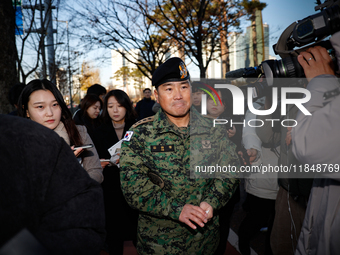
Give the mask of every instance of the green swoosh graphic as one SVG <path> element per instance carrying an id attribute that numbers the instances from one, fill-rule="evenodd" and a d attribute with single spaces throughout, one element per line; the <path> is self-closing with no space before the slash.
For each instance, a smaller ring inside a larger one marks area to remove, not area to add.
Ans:
<path id="1" fill-rule="evenodd" d="M 200 89 L 207 93 L 213 100 L 215 104 L 216 105 L 217 105 L 216 101 L 212 94 L 207 90 L 202 88 L 198 88 Z"/>

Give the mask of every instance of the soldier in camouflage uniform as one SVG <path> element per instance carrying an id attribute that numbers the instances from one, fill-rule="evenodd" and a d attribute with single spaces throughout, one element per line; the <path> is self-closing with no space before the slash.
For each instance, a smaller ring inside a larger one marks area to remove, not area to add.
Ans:
<path id="1" fill-rule="evenodd" d="M 153 116 L 136 123 L 125 136 L 122 146 L 120 162 L 121 166 L 121 186 L 126 199 L 130 206 L 139 210 L 138 235 L 137 249 L 139 254 L 213 254 L 219 242 L 219 233 L 218 216 L 214 215 L 214 211 L 224 206 L 232 195 L 238 184 L 238 180 L 234 178 L 222 178 L 222 176 L 213 176 L 216 178 L 199 178 L 209 174 L 192 173 L 197 165 L 214 165 L 226 166 L 230 165 L 239 166 L 239 161 L 235 149 L 235 145 L 230 142 L 223 128 L 214 128 L 212 121 L 201 116 L 195 109 L 191 108 L 189 75 L 183 62 L 178 58 L 171 58 L 155 71 L 152 82 L 156 88 L 155 95 L 162 108 Z"/>

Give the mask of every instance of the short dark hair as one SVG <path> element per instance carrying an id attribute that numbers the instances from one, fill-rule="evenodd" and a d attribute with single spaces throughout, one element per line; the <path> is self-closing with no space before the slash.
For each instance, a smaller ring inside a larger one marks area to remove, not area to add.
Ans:
<path id="1" fill-rule="evenodd" d="M 94 84 L 87 89 L 87 94 L 94 94 L 99 96 L 107 93 L 106 88 L 99 84 Z"/>
<path id="2" fill-rule="evenodd" d="M 149 88 L 145 88 L 143 91 L 143 93 L 147 91 L 150 91 L 151 93 L 151 89 Z"/>
<path id="3" fill-rule="evenodd" d="M 137 114 L 129 97 L 124 91 L 118 89 L 114 89 L 107 93 L 104 99 L 103 118 L 105 122 L 107 122 L 111 121 L 111 119 L 108 113 L 107 109 L 108 99 L 113 96 L 114 96 L 118 103 L 126 109 L 126 111 L 125 122 L 129 121 L 133 121 L 137 118 Z"/>

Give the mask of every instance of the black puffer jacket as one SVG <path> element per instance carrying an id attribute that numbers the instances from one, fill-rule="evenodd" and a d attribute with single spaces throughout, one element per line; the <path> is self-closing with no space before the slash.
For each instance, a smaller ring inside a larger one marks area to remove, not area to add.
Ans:
<path id="1" fill-rule="evenodd" d="M 104 224 L 105 226 L 103 199 L 102 190 L 99 183 L 91 179 L 78 162 L 68 145 L 56 133 L 41 125 L 27 119 L 5 115 L 0 115 L 0 185 L 1 189 L 0 196 L 0 247 L 2 246 L 22 229 L 26 228 L 53 254 L 99 254 L 105 235 Z"/>

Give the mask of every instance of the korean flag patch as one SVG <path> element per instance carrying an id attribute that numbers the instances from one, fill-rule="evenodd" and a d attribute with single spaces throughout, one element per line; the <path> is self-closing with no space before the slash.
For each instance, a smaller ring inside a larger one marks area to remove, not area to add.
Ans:
<path id="1" fill-rule="evenodd" d="M 121 140 L 126 141 L 130 141 L 131 138 L 133 134 L 133 131 L 127 131 L 126 134 L 125 134 L 123 139 Z"/>

